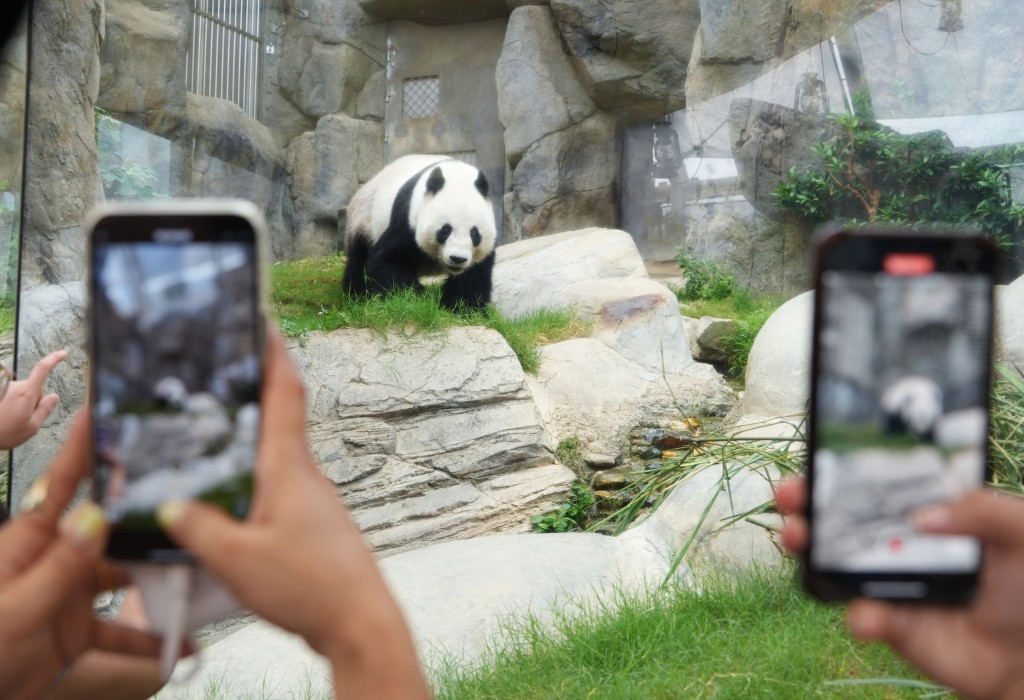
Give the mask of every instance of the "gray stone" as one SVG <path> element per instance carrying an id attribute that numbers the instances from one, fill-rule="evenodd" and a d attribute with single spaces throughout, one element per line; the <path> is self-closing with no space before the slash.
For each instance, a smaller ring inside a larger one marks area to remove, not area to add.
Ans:
<path id="1" fill-rule="evenodd" d="M 751 99 L 739 98 L 731 102 L 728 119 L 730 136 L 739 177 L 739 187 L 745 197 L 763 216 L 781 220 L 786 216 L 777 206 L 773 194 L 792 168 L 820 167 L 821 162 L 813 150 L 815 145 L 833 141 L 838 133 L 835 120 L 823 115 L 804 114 L 785 106 Z"/>
<path id="2" fill-rule="evenodd" d="M 805 413 L 810 387 L 810 361 L 813 306 L 813 292 L 806 292 L 788 301 L 775 311 L 761 329 L 750 351 L 745 377 L 746 390 L 741 404 L 745 413 L 763 416 L 783 416 Z"/>
<path id="3" fill-rule="evenodd" d="M 551 5 L 566 47 L 599 107 L 620 113 L 629 118 L 659 118 L 686 105 L 684 88 L 687 67 L 695 34 L 700 23 L 699 5 L 695 0 L 611 0 L 552 0 Z"/>
<path id="4" fill-rule="evenodd" d="M 331 254 L 340 249 L 341 244 L 339 216 L 357 189 L 383 167 L 383 156 L 380 148 L 375 145 L 383 136 L 380 122 L 350 118 L 344 115 L 330 115 L 319 120 L 315 132 L 308 132 L 292 141 L 288 149 L 288 165 L 290 193 L 294 204 L 293 234 L 294 238 L 293 255 L 297 257 Z"/>
<path id="5" fill-rule="evenodd" d="M 596 113 L 582 122 L 541 138 L 529 148 L 513 171 L 512 190 L 505 201 L 506 237 L 516 240 L 587 226 L 614 226 L 616 221 L 620 146 L 615 119 L 601 113 Z"/>
<path id="6" fill-rule="evenodd" d="M 185 108 L 186 80 L 183 57 L 189 51 L 191 38 L 191 13 L 188 6 L 172 0 L 105 0 L 106 35 L 100 56 L 102 70 L 97 105 L 121 119 L 141 128 L 153 130 L 154 122 L 166 120 L 169 112 L 181 119 Z"/>
<path id="7" fill-rule="evenodd" d="M 787 6 L 786 0 L 699 0 L 700 7 L 702 44 L 700 58 L 703 63 L 742 63 L 766 61 L 777 56 L 784 35 Z"/>
<path id="8" fill-rule="evenodd" d="M 594 113 L 596 109 L 563 51 L 551 9 L 544 7 L 531 6 L 517 9 L 510 18 L 501 55 L 496 68 L 499 116 L 504 129 L 506 159 L 515 168 L 530 146 L 542 138 L 582 121 Z"/>
<path id="9" fill-rule="evenodd" d="M 693 363 L 683 345 L 689 366 L 674 373 L 646 368 L 624 356 L 598 338 L 579 338 L 542 347 L 542 364 L 535 381 L 534 395 L 545 423 L 556 440 L 574 436 L 579 437 L 583 451 L 619 455 L 625 448 L 626 437 L 630 429 L 642 423 L 665 421 L 697 415 L 722 414 L 732 405 L 732 393 L 711 366 Z"/>
<path id="10" fill-rule="evenodd" d="M 1024 370 L 1024 316 L 1021 312 L 1024 307 L 1024 276 L 1005 287 L 997 287 L 995 313 L 995 359 L 1014 364 Z"/>
<path id="11" fill-rule="evenodd" d="M 22 149 L 24 141 L 27 55 L 27 30 L 23 25 L 0 51 L 0 182 L 6 181 L 8 190 L 15 188 L 20 182 L 22 159 Z M 0 232 L 4 228 L 0 222 Z M 4 209 L 4 205 L 0 205 L 0 210 Z"/>
<path id="12" fill-rule="evenodd" d="M 22 285 L 27 287 L 44 282 L 55 283 L 83 279 L 84 242 L 80 233 L 67 237 L 62 233 L 76 228 L 95 200 L 98 181 L 93 110 L 99 87 L 100 72 L 99 53 L 103 23 L 103 0 L 53 0 L 34 8 L 32 116 L 28 123 L 27 168 L 23 250 Z M 50 262 L 61 255 L 66 242 L 79 262 L 71 271 Z"/>
<path id="13" fill-rule="evenodd" d="M 648 281 L 643 262 L 628 232 L 609 229 L 584 229 L 506 244 L 497 249 L 494 279 L 493 303 L 505 316 L 516 317 L 543 308 L 559 308 L 571 303 L 567 295 L 576 283 L 592 285 L 595 280 L 621 282 L 621 277 Z M 581 298 L 573 304 L 585 317 L 596 318 L 600 310 L 599 304 L 587 305 Z"/>
<path id="14" fill-rule="evenodd" d="M 552 441 L 538 415 L 518 360 L 503 338 L 492 330 L 473 327 L 432 334 L 377 333 L 363 329 L 344 329 L 328 334 L 313 334 L 292 353 L 308 384 L 311 446 L 315 455 L 339 489 L 377 551 L 402 550 L 422 543 L 503 531 L 528 531 L 529 516 L 549 510 L 562 501 L 574 475 L 555 461 Z M 455 352 L 460 362 L 449 361 Z"/>
<path id="15" fill-rule="evenodd" d="M 744 198 L 737 197 L 728 201 L 695 203 L 687 207 L 682 248 L 699 259 L 715 261 L 728 273 L 733 274 L 740 286 L 767 294 L 789 296 L 807 289 L 810 284 L 808 235 L 805 226 L 769 219 L 761 214 Z"/>
<path id="16" fill-rule="evenodd" d="M 340 112 L 356 112 L 355 105 L 362 91 L 369 81 L 380 72 L 382 65 L 358 48 L 347 44 L 322 44 L 306 36 L 299 40 L 287 43 L 288 51 L 283 54 L 280 70 L 281 90 L 306 115 L 313 118 Z"/>
<path id="17" fill-rule="evenodd" d="M 694 359 L 703 362 L 722 362 L 728 360 L 729 354 L 722 344 L 723 337 L 735 330 L 736 324 L 734 320 L 712 317 L 702 317 L 691 326 L 687 327 L 691 354 Z"/>
<path id="18" fill-rule="evenodd" d="M 769 478 L 777 476 L 763 467 L 741 471 L 723 489 L 719 469 L 705 469 L 685 478 L 652 516 L 617 538 L 585 533 L 495 536 L 438 544 L 388 557 L 381 562 L 382 571 L 407 620 L 425 667 L 434 670 L 444 661 L 472 668 L 488 650 L 500 649 L 507 640 L 508 622 L 528 613 L 542 625 L 551 625 L 559 612 L 583 611 L 591 606 L 615 607 L 621 594 L 636 596 L 651 591 L 668 576 L 671 559 L 694 536 L 687 559 L 677 569 L 672 579 L 686 585 L 694 580 L 690 566 L 742 568 L 754 562 L 769 566 L 780 561 L 780 552 L 767 531 L 743 518 L 723 529 L 722 524 L 771 499 Z M 257 622 L 205 649 L 203 667 L 197 676 L 170 688 L 179 698 L 198 691 L 217 678 L 229 678 L 231 694 L 243 694 L 270 685 L 282 693 L 306 688 L 326 677 L 327 667 L 300 638 L 280 631 L 265 622 Z M 763 524 L 778 527 L 780 517 L 765 514 Z"/>

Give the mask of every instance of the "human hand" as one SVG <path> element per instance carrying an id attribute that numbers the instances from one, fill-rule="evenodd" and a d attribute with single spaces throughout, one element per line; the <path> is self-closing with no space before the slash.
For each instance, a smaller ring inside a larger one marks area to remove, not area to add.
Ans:
<path id="1" fill-rule="evenodd" d="M 277 332 L 268 333 L 262 402 L 263 414 L 255 477 L 256 490 L 248 521 L 238 522 L 212 506 L 196 502 L 171 502 L 163 505 L 157 516 L 172 538 L 188 549 L 231 590 L 238 600 L 274 624 L 303 636 L 312 648 L 332 661 L 337 687 L 349 697 L 386 698 L 429 698 L 429 693 L 419 668 L 408 628 L 377 567 L 373 555 L 330 482 L 320 473 L 306 442 L 306 408 L 303 384 Z"/>
<path id="2" fill-rule="evenodd" d="M 50 353 L 35 365 L 27 379 L 11 381 L 0 403 L 0 450 L 8 450 L 17 447 L 36 434 L 59 402 L 59 397 L 56 393 L 43 394 L 44 384 L 55 367 L 67 357 L 67 351 L 61 350 Z"/>
<path id="3" fill-rule="evenodd" d="M 64 448 L 57 456 L 48 474 L 29 491 L 36 503 L 0 529 L 0 687 L 5 697 L 37 697 L 61 671 L 87 649 L 96 648 L 120 653 L 158 655 L 161 643 L 153 635 L 99 621 L 92 615 L 92 601 L 99 589 L 96 570 L 105 545 L 106 525 L 102 510 L 93 503 L 85 503 L 61 519 L 61 513 L 71 500 L 88 464 L 89 447 L 87 422 L 80 418 L 74 422 Z M 126 580 L 122 572 L 112 572 L 109 585 L 122 585 Z"/>
<path id="4" fill-rule="evenodd" d="M 46 693 L 47 700 L 87 700 L 97 698 L 108 700 L 140 700 L 155 695 L 164 685 L 159 659 L 114 653 L 92 649 L 79 656 L 67 674 Z M 149 629 L 149 621 L 146 615 L 139 589 L 133 585 L 126 592 L 116 618 L 117 624 L 140 629 Z"/>
<path id="5" fill-rule="evenodd" d="M 969 697 L 989 699 L 1024 697 L 1024 500 L 983 488 L 951 503 L 922 509 L 912 516 L 915 527 L 922 533 L 977 536 L 985 549 L 977 598 L 967 607 L 932 606 L 857 599 L 849 606 L 848 623 L 853 634 L 863 640 L 882 640 L 927 675 Z M 792 551 L 801 553 L 807 546 L 806 499 L 806 482 L 794 479 L 779 486 L 775 497 L 780 510 L 789 514 L 782 532 L 783 543 Z"/>

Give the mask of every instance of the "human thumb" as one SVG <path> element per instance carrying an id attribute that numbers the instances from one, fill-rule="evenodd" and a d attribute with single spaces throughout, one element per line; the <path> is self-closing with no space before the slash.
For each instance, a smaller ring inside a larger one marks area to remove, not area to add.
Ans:
<path id="1" fill-rule="evenodd" d="M 216 576 L 226 581 L 232 577 L 230 562 L 247 539 L 243 524 L 230 517 L 220 509 L 208 504 L 192 501 L 167 501 L 158 508 L 156 518 L 160 525 L 176 543 L 188 550 L 194 555 Z"/>

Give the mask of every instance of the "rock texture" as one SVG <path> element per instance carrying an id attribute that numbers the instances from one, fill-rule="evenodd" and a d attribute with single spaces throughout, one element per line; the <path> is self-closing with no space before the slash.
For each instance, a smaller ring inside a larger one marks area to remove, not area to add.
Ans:
<path id="1" fill-rule="evenodd" d="M 579 437 L 583 451 L 613 463 L 621 456 L 627 432 L 638 424 L 700 414 L 722 414 L 731 406 L 732 393 L 711 366 L 694 363 L 689 351 L 689 343 L 674 293 L 648 277 L 632 239 L 623 231 L 591 229 L 505 245 L 499 249 L 495 275 L 494 304 L 507 315 L 515 316 L 558 305 L 573 308 L 581 318 L 596 322 L 591 337 L 562 341 L 542 348 L 542 364 L 535 380 L 531 382 L 542 417 L 556 440 Z"/>
<path id="2" fill-rule="evenodd" d="M 772 314 L 759 333 L 750 351 L 745 378 L 746 389 L 742 401 L 742 412 L 759 416 L 783 416 L 806 413 L 810 386 L 811 333 L 813 310 L 813 292 L 808 292 L 790 299 Z"/>
<path id="3" fill-rule="evenodd" d="M 687 560 L 675 571 L 674 579 L 684 584 L 692 581 L 692 567 L 746 567 L 753 561 L 767 566 L 779 561 L 781 555 L 766 529 L 742 520 L 723 529 L 720 524 L 771 499 L 770 483 L 761 469 L 742 472 L 730 482 L 728 493 L 721 489 L 719 470 L 704 470 L 684 479 L 650 518 L 616 538 L 587 533 L 493 536 L 435 545 L 387 557 L 381 563 L 382 570 L 407 619 L 426 668 L 436 668 L 442 660 L 472 667 L 488 649 L 500 647 L 506 639 L 504 625 L 509 618 L 529 612 L 542 625 L 550 625 L 557 614 L 592 606 L 615 606 L 617 591 L 636 595 L 650 590 L 666 578 L 673 555 L 694 535 Z M 311 652 L 301 639 L 259 621 L 205 649 L 203 667 L 198 675 L 170 688 L 175 697 L 187 697 L 215 679 L 229 678 L 228 692 L 241 695 L 268 684 L 283 692 L 308 688 L 310 679 L 323 678 L 327 670 L 322 659 Z M 765 515 L 764 524 L 779 526 L 779 516 Z M 709 513 L 700 527 L 697 522 L 710 503 Z"/>
<path id="4" fill-rule="evenodd" d="M 378 334 L 370 330 L 346 329 L 310 337 L 303 347 L 293 347 L 293 355 L 308 384 L 312 449 L 377 550 L 404 549 L 424 543 L 500 531 L 528 531 L 529 516 L 552 508 L 563 497 L 574 475 L 553 458 L 553 444 L 537 412 L 518 359 L 499 333 L 481 328 L 456 328 L 434 335 Z"/>
<path id="5" fill-rule="evenodd" d="M 506 240 L 515 240 L 588 225 L 609 226 L 615 224 L 619 150 L 615 120 L 600 112 L 580 84 L 568 57 L 560 50 L 560 40 L 550 8 L 525 5 L 512 13 L 497 70 L 500 121 L 506 130 L 505 139 L 506 157 L 512 169 L 512 191 L 505 197 Z"/>
<path id="6" fill-rule="evenodd" d="M 698 3 L 691 1 L 657 0 L 552 0 L 551 7 L 563 38 L 577 70 L 600 108 L 612 111 L 628 118 L 658 118 L 685 106 L 685 78 L 694 36 L 701 21 Z"/>
<path id="7" fill-rule="evenodd" d="M 997 288 L 996 300 L 995 355 L 997 360 L 1014 364 L 1024 371 L 1024 317 L 1019 310 L 1024 309 L 1024 276 L 1007 286 Z"/>

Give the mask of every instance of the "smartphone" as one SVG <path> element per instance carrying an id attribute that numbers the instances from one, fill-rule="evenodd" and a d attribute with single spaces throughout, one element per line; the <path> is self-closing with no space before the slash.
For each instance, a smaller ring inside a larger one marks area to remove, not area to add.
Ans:
<path id="1" fill-rule="evenodd" d="M 815 288 L 809 428 L 809 545 L 803 561 L 804 586 L 815 596 L 827 602 L 862 597 L 957 604 L 969 601 L 975 591 L 981 560 L 981 544 L 969 537 L 924 535 L 916 532 L 907 519 L 916 509 L 951 500 L 984 484 L 988 477 L 987 446 L 995 249 L 984 237 L 960 232 L 830 228 L 818 233 L 814 242 Z"/>
<path id="2" fill-rule="evenodd" d="M 189 561 L 189 553 L 177 547 L 156 524 L 155 511 L 166 500 L 199 500 L 214 503 L 237 518 L 246 516 L 253 490 L 253 469 L 259 428 L 263 346 L 260 252 L 264 236 L 262 216 L 253 204 L 241 201 L 177 200 L 144 205 L 106 205 L 93 212 L 88 219 L 90 270 L 90 406 L 92 421 L 93 497 L 104 509 L 112 528 L 107 553 L 113 559 L 156 562 Z"/>

